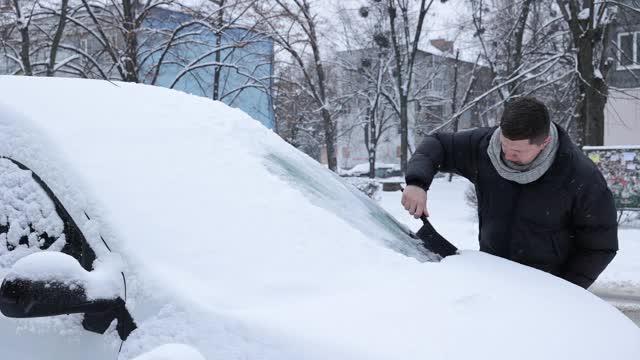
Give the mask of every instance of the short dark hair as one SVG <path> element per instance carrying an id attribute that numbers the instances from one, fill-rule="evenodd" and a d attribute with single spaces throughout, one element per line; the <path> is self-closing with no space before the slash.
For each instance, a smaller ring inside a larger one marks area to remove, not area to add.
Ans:
<path id="1" fill-rule="evenodd" d="M 549 134 L 550 122 L 549 114 L 545 105 L 538 100 L 532 97 L 522 97 L 510 101 L 505 104 L 500 123 L 501 130 L 504 136 L 510 140 L 523 140 L 528 139 L 530 144 L 542 144 Z"/>

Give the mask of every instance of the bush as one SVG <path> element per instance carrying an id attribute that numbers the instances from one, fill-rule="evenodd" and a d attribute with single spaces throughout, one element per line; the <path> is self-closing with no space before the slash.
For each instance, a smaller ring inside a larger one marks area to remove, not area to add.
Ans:
<path id="1" fill-rule="evenodd" d="M 474 211 L 477 210 L 478 205 L 477 198 L 474 186 L 473 185 L 469 185 L 465 191 L 465 201 L 469 207 L 470 206 Z"/>
<path id="2" fill-rule="evenodd" d="M 381 200 L 382 183 L 374 179 L 354 177 L 342 178 L 353 185 L 359 190 L 366 194 L 370 198 L 377 201 Z"/>

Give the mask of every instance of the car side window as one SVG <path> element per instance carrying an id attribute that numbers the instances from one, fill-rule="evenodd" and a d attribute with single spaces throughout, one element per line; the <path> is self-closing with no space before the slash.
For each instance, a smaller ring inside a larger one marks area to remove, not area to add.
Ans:
<path id="1" fill-rule="evenodd" d="M 19 259 L 38 251 L 61 251 L 73 256 L 81 262 L 84 253 L 87 253 L 86 245 L 83 245 L 84 238 L 68 215 L 43 182 L 31 171 L 21 164 L 8 158 L 0 158 L 0 271 L 9 268 Z"/>

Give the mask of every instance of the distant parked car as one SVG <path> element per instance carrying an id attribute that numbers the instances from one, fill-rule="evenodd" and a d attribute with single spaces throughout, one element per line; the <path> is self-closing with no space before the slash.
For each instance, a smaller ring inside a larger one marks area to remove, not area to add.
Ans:
<path id="1" fill-rule="evenodd" d="M 394 164 L 376 163 L 375 174 L 375 178 L 383 178 L 398 177 L 403 176 L 399 164 Z M 369 163 L 363 163 L 357 165 L 350 169 L 346 170 L 341 170 L 340 173 L 341 176 L 352 177 L 369 177 Z"/>

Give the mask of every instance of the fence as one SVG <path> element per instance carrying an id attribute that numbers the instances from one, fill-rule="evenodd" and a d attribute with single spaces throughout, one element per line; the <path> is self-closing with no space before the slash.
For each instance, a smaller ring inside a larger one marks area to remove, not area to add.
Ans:
<path id="1" fill-rule="evenodd" d="M 640 146 L 586 146 L 582 149 L 592 161 L 596 163 L 606 180 L 610 188 L 614 195 L 616 206 L 619 210 L 640 210 Z"/>

